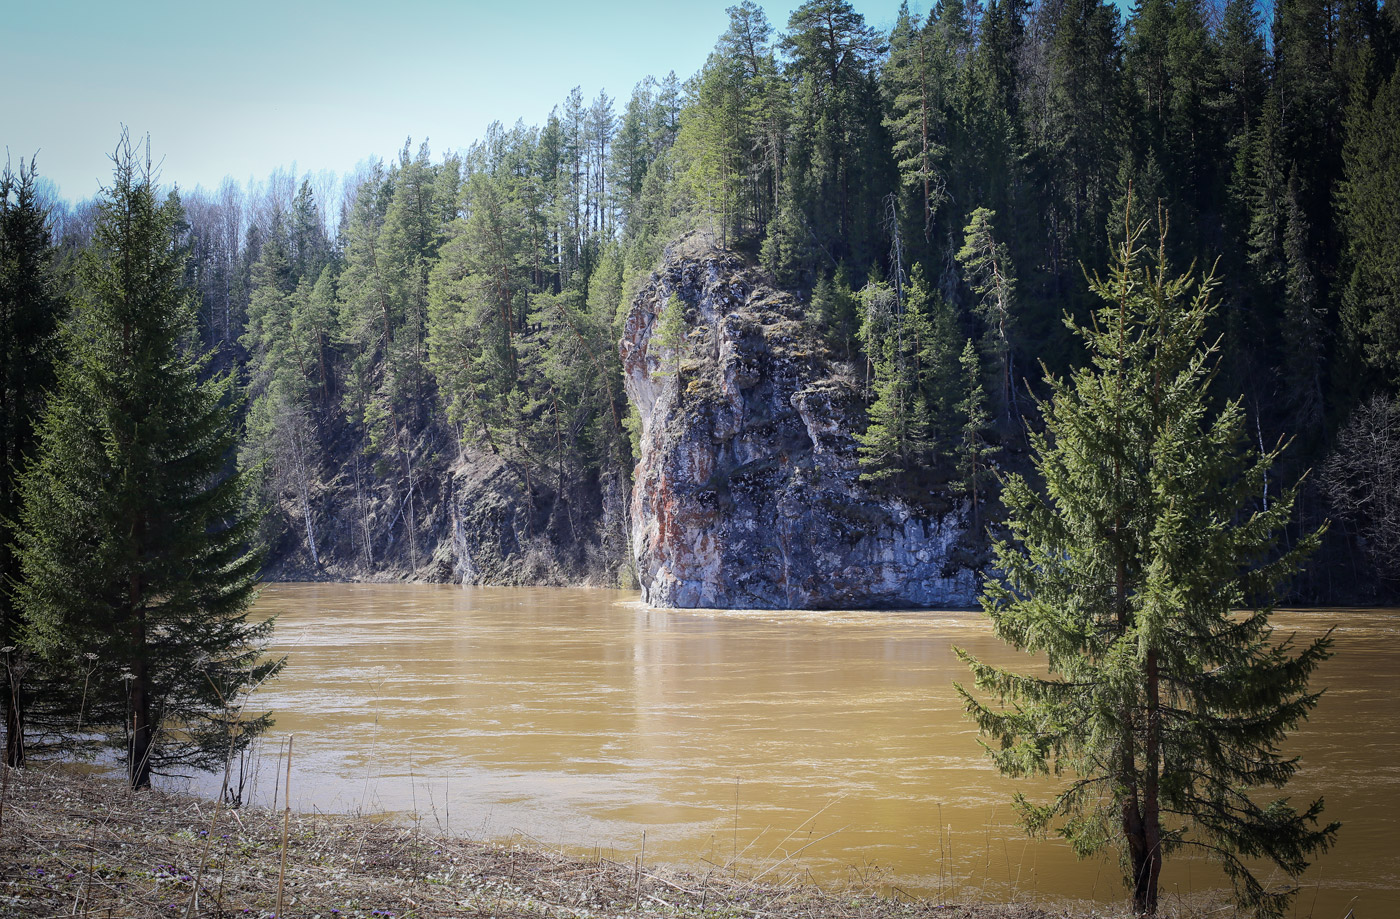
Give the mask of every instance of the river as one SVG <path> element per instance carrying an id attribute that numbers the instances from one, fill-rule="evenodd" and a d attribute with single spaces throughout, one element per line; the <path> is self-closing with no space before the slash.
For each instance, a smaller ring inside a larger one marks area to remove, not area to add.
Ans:
<path id="1" fill-rule="evenodd" d="M 253 616 L 278 615 L 274 649 L 289 659 L 282 677 L 257 691 L 249 709 L 272 709 L 278 722 L 250 762 L 244 797 L 268 805 L 280 782 L 279 751 L 294 734 L 291 805 L 305 811 L 389 813 L 432 830 L 633 859 L 709 871 L 735 870 L 779 881 L 797 877 L 827 886 L 849 882 L 946 900 L 1117 900 L 1123 897 L 1116 860 L 1080 862 L 1059 841 L 1029 841 L 1014 824 L 1011 795 L 1048 788 L 1003 778 L 990 767 L 952 686 L 969 678 L 954 645 L 989 661 L 1024 666 L 976 612 L 749 612 L 650 610 L 633 593 L 593 590 L 499 589 L 414 585 L 279 584 L 267 586 Z M 1344 822 L 1337 845 L 1305 874 L 1296 915 L 1341 919 L 1352 908 L 1357 919 L 1400 913 L 1400 610 L 1282 611 L 1276 624 L 1307 639 L 1336 624 L 1335 656 L 1314 679 L 1329 692 L 1288 748 L 1303 758 L 1290 792 L 1297 799 L 1326 793 L 1326 817 Z M 1163 873 L 1163 896 L 1189 898 L 1222 883 L 1206 862 L 1176 858 Z M 201 792 L 217 792 L 217 778 L 192 781 Z"/>

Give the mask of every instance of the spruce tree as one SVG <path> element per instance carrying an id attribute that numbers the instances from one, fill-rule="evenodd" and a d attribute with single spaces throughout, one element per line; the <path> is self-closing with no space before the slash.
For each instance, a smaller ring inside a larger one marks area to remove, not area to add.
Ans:
<path id="1" fill-rule="evenodd" d="M 978 298 L 974 310 L 983 323 L 985 349 L 992 357 L 998 381 L 998 397 L 1004 418 L 1010 422 L 1014 412 L 1019 414 L 1015 396 L 1013 352 L 1010 334 L 1015 324 L 1015 295 L 1016 281 L 1007 248 L 998 238 L 993 223 L 996 212 L 979 207 L 970 214 L 963 245 L 956 257 L 963 267 L 968 285 Z"/>
<path id="2" fill-rule="evenodd" d="M 956 453 L 955 442 L 961 435 L 961 422 L 957 408 L 961 391 L 958 343 L 961 339 L 955 308 L 936 290 L 930 290 L 922 264 L 915 263 L 906 290 L 904 326 L 912 352 L 914 372 L 928 415 L 928 432 L 936 459 Z"/>
<path id="3" fill-rule="evenodd" d="M 946 179 L 941 170 L 946 154 L 946 104 L 952 57 L 937 28 L 917 25 L 904 3 L 891 36 L 889 59 L 881 74 L 889 99 L 885 125 L 890 134 L 902 185 L 913 193 L 920 219 L 917 226 L 925 248 L 932 246 L 936 214 L 946 200 Z"/>
<path id="4" fill-rule="evenodd" d="M 1377 374 L 1394 385 L 1400 381 L 1400 222 L 1395 219 L 1395 204 L 1400 194 L 1400 71 L 1383 83 L 1373 101 L 1356 96 L 1348 113 L 1344 179 L 1339 194 L 1339 222 L 1346 241 L 1345 258 L 1346 279 L 1342 299 L 1342 325 L 1350 345 Z"/>
<path id="5" fill-rule="evenodd" d="M 682 364 L 686 356 L 689 329 L 686 316 L 686 304 L 676 294 L 672 294 L 668 299 L 657 319 L 654 338 L 659 350 L 657 373 L 663 375 L 673 375 L 677 377 L 678 387 L 683 383 Z"/>
<path id="6" fill-rule="evenodd" d="M 15 174 L 7 164 L 0 174 L 0 645 L 6 649 L 0 662 L 0 707 L 5 711 L 6 765 L 17 767 L 24 763 L 21 674 L 25 667 L 19 645 L 20 619 L 10 591 L 20 574 L 17 556 L 13 553 L 13 523 L 19 516 L 18 476 L 33 452 L 46 389 L 51 386 L 58 341 L 57 329 L 64 303 L 57 290 L 47 212 L 38 199 L 35 164 L 33 158 Z"/>
<path id="7" fill-rule="evenodd" d="M 235 443 L 239 394 L 231 374 L 202 379 L 210 358 L 186 350 L 195 337 L 193 304 L 181 284 L 183 257 L 172 240 L 173 206 L 159 202 L 149 165 L 141 165 L 125 136 L 116 151 L 113 184 L 103 191 L 93 244 L 82 260 L 74 317 L 64 331 L 69 355 L 41 423 L 37 455 L 21 480 L 23 507 L 17 543 L 23 578 L 17 594 L 32 646 L 82 680 L 85 659 L 93 663 L 80 733 L 103 732 L 109 745 L 125 751 L 131 785 L 148 786 L 153 771 L 179 764 L 206 766 L 222 760 L 268 725 L 267 716 L 231 725 L 239 695 L 280 668 L 260 655 L 272 622 L 250 623 L 245 616 L 255 594 L 261 555 L 248 546 L 258 518 L 246 510 L 243 480 L 227 471 Z"/>
<path id="8" fill-rule="evenodd" d="M 1246 447 L 1245 415 L 1237 399 L 1217 408 L 1210 394 L 1216 347 L 1205 344 L 1212 281 L 1168 276 L 1164 236 L 1154 265 L 1145 265 L 1139 230 L 1125 235 L 1110 274 L 1090 286 L 1103 303 L 1089 326 L 1069 322 L 1088 349 L 1090 363 L 1067 379 L 1050 379 L 1044 432 L 1031 436 L 1042 486 L 1011 475 L 1003 492 L 1011 538 L 1001 542 L 981 601 L 999 638 L 1047 660 L 1049 676 L 1026 675 L 988 665 L 959 650 L 981 688 L 1002 704 L 985 702 L 960 687 L 968 712 L 991 740 L 990 755 L 1001 772 L 1014 776 L 1071 773 L 1074 780 L 1045 804 L 1016 798 L 1027 829 L 1041 833 L 1054 826 L 1081 857 L 1119 846 L 1135 913 L 1153 915 L 1164 857 L 1194 849 L 1219 861 L 1233 882 L 1238 903 L 1263 915 L 1280 915 L 1293 890 L 1268 888 L 1254 875 L 1256 861 L 1271 862 L 1293 879 L 1333 841 L 1338 824 L 1319 825 L 1321 798 L 1296 810 L 1286 797 L 1260 801 L 1259 788 L 1283 788 L 1299 767 L 1278 746 L 1318 702 L 1308 678 L 1329 652 L 1328 636 L 1299 646 L 1274 640 L 1270 623 L 1277 591 L 1319 541 L 1320 532 L 1307 533 L 1281 553 L 1276 544 L 1294 509 L 1292 490 L 1261 504 L 1262 484 L 1282 448 L 1254 455 Z"/>
<path id="9" fill-rule="evenodd" d="M 910 326 L 908 312 L 901 310 L 897 293 L 888 283 L 872 281 L 859 294 L 862 317 L 860 337 L 868 358 L 868 382 L 873 398 L 867 409 L 867 428 L 856 436 L 863 481 L 880 481 L 912 468 L 929 447 L 927 405 L 919 383 L 917 368 L 919 336 Z"/>
<path id="10" fill-rule="evenodd" d="M 1000 449 L 988 441 L 986 436 L 992 425 L 992 419 L 986 408 L 980 361 L 972 339 L 967 340 L 959 361 L 962 370 L 965 398 L 956 406 L 963 421 L 955 449 L 960 477 L 959 488 L 969 499 L 973 534 L 980 539 L 983 510 L 991 498 L 990 486 L 994 479 L 990 458 Z"/>

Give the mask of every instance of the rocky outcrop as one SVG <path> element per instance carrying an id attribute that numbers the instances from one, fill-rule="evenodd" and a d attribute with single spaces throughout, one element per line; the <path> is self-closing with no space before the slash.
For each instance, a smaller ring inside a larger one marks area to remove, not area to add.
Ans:
<path id="1" fill-rule="evenodd" d="M 930 607 L 971 604 L 975 594 L 974 575 L 957 560 L 965 527 L 961 506 L 933 493 L 911 496 L 876 492 L 860 481 L 854 437 L 864 420 L 858 385 L 831 362 L 795 295 L 775 289 L 762 273 L 731 253 L 706 248 L 692 236 L 676 244 L 633 300 L 620 345 L 626 389 L 641 418 L 640 452 L 632 490 L 632 551 L 645 601 L 654 606 L 740 608 Z M 687 333 L 680 360 L 657 341 L 658 320 L 673 296 L 683 308 Z"/>
<path id="2" fill-rule="evenodd" d="M 499 455 L 480 450 L 464 452 L 452 470 L 451 539 L 439 545 L 439 572 L 435 579 L 469 585 L 615 586 L 626 551 L 623 528 L 615 511 L 625 504 L 625 483 L 620 473 L 562 481 L 540 480 L 504 461 Z"/>
<path id="3" fill-rule="evenodd" d="M 311 555 L 300 506 L 294 494 L 282 495 L 269 522 L 270 563 L 263 575 L 270 580 L 410 580 L 482 585 L 617 586 L 620 572 L 628 569 L 625 515 L 628 488 L 622 470 L 562 478 L 544 477 L 485 448 L 460 446 L 454 432 L 429 424 L 397 467 L 368 461 L 363 444 L 346 432 L 318 466 L 311 498 L 317 554 Z"/>

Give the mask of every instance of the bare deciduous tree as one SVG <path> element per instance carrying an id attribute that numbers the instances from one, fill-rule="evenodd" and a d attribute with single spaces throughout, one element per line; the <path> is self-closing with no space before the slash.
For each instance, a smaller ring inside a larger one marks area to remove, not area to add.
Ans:
<path id="1" fill-rule="evenodd" d="M 1336 447 L 1322 468 L 1322 482 L 1337 511 L 1358 526 L 1366 550 L 1381 577 L 1400 581 L 1400 404 L 1379 393 L 1357 408 L 1338 435 Z"/>

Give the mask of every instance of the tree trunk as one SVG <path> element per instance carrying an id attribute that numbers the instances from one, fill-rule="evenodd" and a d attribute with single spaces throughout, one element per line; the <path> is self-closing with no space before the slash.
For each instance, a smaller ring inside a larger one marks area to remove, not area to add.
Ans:
<path id="1" fill-rule="evenodd" d="M 128 693 L 129 702 L 132 713 L 132 728 L 128 768 L 131 788 L 150 787 L 152 742 L 151 703 L 147 685 L 148 681 L 147 669 L 143 661 L 137 661 L 133 667 Z M 145 628 L 142 624 L 135 631 L 143 633 Z"/>
<path id="2" fill-rule="evenodd" d="M 134 574 L 130 578 L 128 602 L 130 621 L 132 656 L 127 692 L 132 721 L 128 769 L 131 788 L 149 787 L 152 744 L 151 704 L 148 667 L 146 659 L 146 623 L 142 604 L 143 588 L 140 577 Z M 144 521 L 138 521 L 135 531 L 139 536 L 144 535 Z"/>
<path id="3" fill-rule="evenodd" d="M 313 564 L 319 567 L 319 561 L 309 496 L 309 489 L 304 477 L 299 487 L 308 547 Z"/>
<path id="4" fill-rule="evenodd" d="M 24 740 L 24 725 L 22 713 L 22 694 L 18 679 L 12 672 L 8 680 L 8 690 L 6 694 L 5 719 L 6 745 L 5 764 L 12 768 L 23 768 L 25 759 Z"/>
<path id="5" fill-rule="evenodd" d="M 1148 874 L 1147 866 L 1152 847 L 1148 844 L 1144 810 L 1139 793 L 1139 778 L 1134 751 L 1136 740 L 1136 721 L 1132 707 L 1126 704 L 1121 709 L 1119 778 L 1125 790 L 1121 808 L 1122 827 L 1127 845 L 1134 886 L 1134 913 L 1141 915 L 1149 914 L 1139 897 L 1139 891 L 1143 889 L 1143 880 Z M 1127 603 L 1128 589 L 1126 563 L 1121 557 L 1116 564 L 1115 595 L 1117 623 L 1120 630 L 1126 630 L 1130 624 Z M 1122 515 L 1115 517 L 1115 532 L 1122 534 Z M 1155 895 L 1151 909 L 1155 910 Z"/>
<path id="6" fill-rule="evenodd" d="M 1159 788 L 1160 754 L 1159 664 L 1157 650 L 1150 650 L 1146 660 L 1147 718 L 1145 743 L 1142 820 L 1142 857 L 1140 862 L 1134 852 L 1134 911 L 1140 915 L 1155 916 L 1158 898 L 1158 887 L 1162 863 Z"/>
<path id="7" fill-rule="evenodd" d="M 294 411 L 290 419 L 294 471 L 300 502 L 302 506 L 307 543 L 313 564 L 319 567 L 319 563 L 310 498 L 310 474 L 306 448 L 307 432 L 301 427 L 306 418 L 299 409 Z"/>

